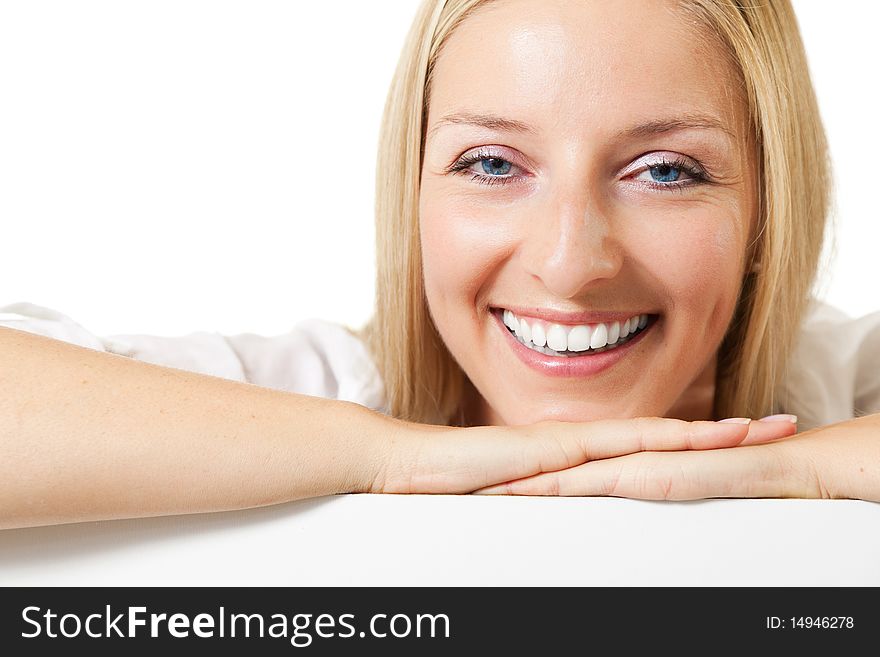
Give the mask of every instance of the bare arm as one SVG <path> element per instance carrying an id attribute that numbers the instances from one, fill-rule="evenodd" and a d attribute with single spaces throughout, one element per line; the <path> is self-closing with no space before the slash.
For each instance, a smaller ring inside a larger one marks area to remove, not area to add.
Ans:
<path id="1" fill-rule="evenodd" d="M 314 398 L 145 363 L 0 326 L 0 528 L 116 518 L 239 509 L 328 494 L 369 489 L 393 421 L 353 403 Z"/>
<path id="2" fill-rule="evenodd" d="M 880 413 L 809 430 L 784 440 L 729 449 L 662 453 L 645 451 L 578 465 L 569 469 L 537 475 L 481 489 L 479 494 L 570 495 L 609 495 L 638 498 L 679 500 L 722 497 L 784 498 L 846 498 L 880 502 Z"/>
<path id="3" fill-rule="evenodd" d="M 810 472 L 816 483 L 818 497 L 859 499 L 880 502 L 880 412 L 854 419 L 814 429 L 788 441 L 786 457 L 789 462 Z"/>

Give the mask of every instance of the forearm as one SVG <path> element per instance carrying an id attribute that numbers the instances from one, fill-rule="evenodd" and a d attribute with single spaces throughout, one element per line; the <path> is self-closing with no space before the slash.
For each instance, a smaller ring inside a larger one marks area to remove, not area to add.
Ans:
<path id="1" fill-rule="evenodd" d="M 874 414 L 808 431 L 780 444 L 795 463 L 804 458 L 815 479 L 819 496 L 829 498 L 843 498 L 867 500 L 880 502 L 880 414 Z"/>
<path id="2" fill-rule="evenodd" d="M 328 494 L 368 490 L 385 454 L 385 444 L 392 420 L 352 403 L 313 398 L 144 363 L 0 327 L 0 528 L 106 519 L 239 509 Z"/>

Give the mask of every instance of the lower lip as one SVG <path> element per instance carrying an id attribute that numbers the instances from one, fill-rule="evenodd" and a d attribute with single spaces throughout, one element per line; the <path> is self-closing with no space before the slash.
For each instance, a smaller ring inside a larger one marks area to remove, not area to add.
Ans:
<path id="1" fill-rule="evenodd" d="M 509 329 L 503 324 L 502 311 L 497 311 L 493 313 L 497 324 L 514 352 L 524 364 L 544 375 L 563 377 L 586 377 L 597 374 L 612 367 L 626 356 L 647 334 L 651 333 L 659 318 L 655 317 L 649 318 L 649 323 L 644 330 L 622 345 L 613 349 L 595 354 L 586 354 L 581 356 L 561 357 L 550 356 L 536 351 L 523 345 Z"/>

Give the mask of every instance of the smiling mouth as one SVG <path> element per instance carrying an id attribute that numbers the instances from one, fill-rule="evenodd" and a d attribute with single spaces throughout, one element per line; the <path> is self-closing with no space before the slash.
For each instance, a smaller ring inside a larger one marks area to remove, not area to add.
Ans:
<path id="1" fill-rule="evenodd" d="M 504 325 L 514 338 L 529 349 L 545 355 L 561 358 L 571 358 L 588 356 L 614 350 L 624 345 L 649 329 L 657 320 L 659 316 L 654 314 L 637 314 L 623 321 L 606 322 L 580 325 L 566 325 L 525 317 L 517 317 L 512 311 L 499 308 L 494 311 L 500 315 Z"/>

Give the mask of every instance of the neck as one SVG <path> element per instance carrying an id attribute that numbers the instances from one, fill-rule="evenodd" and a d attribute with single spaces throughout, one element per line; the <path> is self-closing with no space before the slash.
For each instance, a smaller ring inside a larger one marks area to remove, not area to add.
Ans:
<path id="1" fill-rule="evenodd" d="M 482 397 L 473 385 L 468 377 L 465 375 L 464 380 L 461 405 L 459 411 L 456 415 L 458 426 L 466 427 L 477 426 L 483 426 L 492 424 L 486 416 L 485 409 L 488 405 L 484 401 Z"/>
<path id="2" fill-rule="evenodd" d="M 714 403 L 716 388 L 717 356 L 713 356 L 703 370 L 687 388 L 665 415 L 668 417 L 689 421 L 714 419 Z"/>

